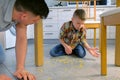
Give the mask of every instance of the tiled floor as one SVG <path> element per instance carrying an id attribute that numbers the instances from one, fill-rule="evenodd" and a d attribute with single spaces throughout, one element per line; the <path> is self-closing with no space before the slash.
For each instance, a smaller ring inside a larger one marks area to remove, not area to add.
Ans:
<path id="1" fill-rule="evenodd" d="M 120 80 L 120 67 L 118 67 L 114 66 L 114 40 L 109 40 L 108 43 L 108 75 L 106 76 L 101 76 L 100 73 L 100 58 L 95 58 L 91 56 L 87 51 L 87 53 L 86 57 L 83 59 L 78 58 L 75 56 L 63 56 L 54 58 L 49 55 L 49 50 L 53 47 L 58 43 L 60 43 L 56 40 L 45 40 L 44 43 L 44 65 L 39 67 L 36 67 L 34 64 L 34 41 L 30 39 L 28 47 L 28 52 L 26 62 L 26 69 L 28 70 L 35 75 L 36 75 L 37 80 Z M 5 73 L 13 78 L 11 74 L 9 73 L 12 72 L 12 74 L 15 70 L 15 55 L 14 48 L 6 50 L 6 60 L 4 64 L 6 65 L 9 70 L 9 72 L 4 65 L 0 65 L 0 73 Z M 91 40 L 88 40 L 88 42 L 91 46 L 92 44 Z M 14 78 L 13 80 L 15 80 Z"/>

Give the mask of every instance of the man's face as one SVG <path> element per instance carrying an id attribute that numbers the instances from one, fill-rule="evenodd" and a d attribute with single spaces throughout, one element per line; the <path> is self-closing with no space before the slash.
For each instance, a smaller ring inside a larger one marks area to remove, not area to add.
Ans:
<path id="1" fill-rule="evenodd" d="M 33 24 L 36 23 L 41 19 L 40 16 L 36 16 L 30 12 L 26 11 L 28 12 L 23 12 L 22 16 L 21 14 L 21 20 L 20 18 L 19 23 L 21 23 L 25 25 Z"/>
<path id="2" fill-rule="evenodd" d="M 84 25 L 84 20 L 83 22 L 80 18 L 76 17 L 73 17 L 72 20 L 74 26 L 76 30 L 79 30 L 82 25 Z"/>

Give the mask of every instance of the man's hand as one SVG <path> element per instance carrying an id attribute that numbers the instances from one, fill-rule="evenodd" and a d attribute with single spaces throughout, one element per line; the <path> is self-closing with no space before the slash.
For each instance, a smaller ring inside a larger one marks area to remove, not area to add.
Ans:
<path id="1" fill-rule="evenodd" d="M 11 78 L 6 75 L 2 74 L 0 76 L 0 80 L 13 80 Z"/>
<path id="2" fill-rule="evenodd" d="M 24 78 L 22 79 L 24 80 L 36 80 L 34 75 L 30 73 L 23 69 L 17 69 L 15 73 L 14 72 L 14 76 L 20 79 Z"/>

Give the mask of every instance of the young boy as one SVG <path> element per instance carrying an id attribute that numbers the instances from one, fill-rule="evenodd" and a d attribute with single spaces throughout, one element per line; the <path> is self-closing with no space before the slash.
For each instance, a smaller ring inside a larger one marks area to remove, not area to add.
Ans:
<path id="1" fill-rule="evenodd" d="M 84 48 L 85 47 L 91 55 L 94 55 L 92 56 L 98 57 L 99 55 L 97 51 L 99 49 L 95 48 L 91 48 L 88 44 L 86 40 L 86 32 L 84 24 L 85 18 L 85 11 L 82 9 L 77 9 L 74 13 L 72 19 L 73 20 L 65 23 L 64 23 L 62 27 L 61 26 L 60 35 L 60 44 L 59 44 L 50 50 L 50 55 L 54 57 L 65 55 L 68 54 L 66 55 L 74 54 L 78 56 L 80 58 L 84 58 L 86 54 L 86 52 Z"/>
<path id="2" fill-rule="evenodd" d="M 46 18 L 49 12 L 48 6 L 47 5 L 45 1 L 43 0 L 0 0 L 0 31 L 4 31 L 9 29 L 10 27 L 15 25 L 16 33 L 16 48 L 15 46 L 16 54 L 16 70 L 14 74 L 14 76 L 15 76 L 21 79 L 22 77 L 25 80 L 27 80 L 27 78 L 30 80 L 35 80 L 35 76 L 27 71 L 26 72 L 24 65 L 25 67 L 25 62 L 27 50 L 27 38 L 26 34 L 27 28 L 26 26 L 30 24 L 32 24 L 38 22 L 40 19 L 45 18 Z M 5 56 L 1 46 L 0 47 L 0 63 L 3 63 L 4 59 Z M 12 80 L 9 77 L 3 74 L 4 75 L 0 75 L 0 80 Z"/>

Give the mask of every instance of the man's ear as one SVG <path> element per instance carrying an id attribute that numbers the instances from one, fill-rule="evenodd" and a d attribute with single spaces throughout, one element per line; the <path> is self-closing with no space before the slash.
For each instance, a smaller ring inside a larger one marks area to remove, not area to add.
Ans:
<path id="1" fill-rule="evenodd" d="M 27 16 L 27 13 L 25 12 L 21 12 L 20 18 L 21 20 L 25 20 Z"/>

